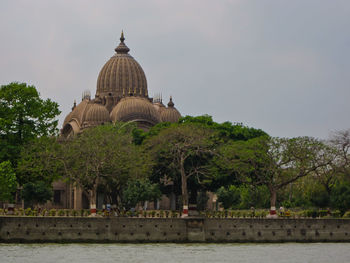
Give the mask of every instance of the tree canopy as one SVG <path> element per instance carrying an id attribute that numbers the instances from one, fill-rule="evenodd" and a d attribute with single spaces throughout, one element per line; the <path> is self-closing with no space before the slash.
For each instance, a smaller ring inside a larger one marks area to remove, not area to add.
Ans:
<path id="1" fill-rule="evenodd" d="M 12 201 L 13 197 L 13 193 L 17 190 L 17 185 L 16 176 L 11 164 L 10 161 L 3 161 L 5 162 L 0 162 L 0 201 Z"/>
<path id="2" fill-rule="evenodd" d="M 34 138 L 42 136 L 54 135 L 57 134 L 57 121 L 56 117 L 60 114 L 57 103 L 49 99 L 43 100 L 35 87 L 22 83 L 14 82 L 0 87 L 0 161 L 10 160 L 14 166 L 19 157 L 22 146 Z"/>

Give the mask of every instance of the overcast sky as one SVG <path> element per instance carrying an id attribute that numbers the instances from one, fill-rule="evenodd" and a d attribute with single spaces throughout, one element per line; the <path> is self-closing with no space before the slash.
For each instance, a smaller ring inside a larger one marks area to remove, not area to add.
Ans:
<path id="1" fill-rule="evenodd" d="M 0 0 L 0 84 L 4 85 L 14 81 L 25 82 L 36 86 L 42 96 L 58 102 L 61 110 L 60 123 L 69 112 L 74 100 L 80 101 L 82 92 L 87 89 L 95 96 L 98 73 L 106 61 L 113 55 L 123 28 L 131 55 L 140 63 L 147 77 L 149 94 L 163 93 L 163 101 L 168 102 L 168 97 L 172 95 L 176 106 L 183 115 L 196 115 L 209 114 L 217 121 L 241 122 L 246 125 L 263 129 L 271 135 L 280 137 L 311 136 L 327 138 L 332 131 L 350 128 L 350 0 L 273 0 L 210 0 L 142 0 L 111 1 L 80 0 L 40 1 Z"/>

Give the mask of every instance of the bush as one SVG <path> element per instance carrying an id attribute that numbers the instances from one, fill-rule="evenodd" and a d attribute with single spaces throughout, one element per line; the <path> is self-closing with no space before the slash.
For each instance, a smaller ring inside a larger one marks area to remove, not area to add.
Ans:
<path id="1" fill-rule="evenodd" d="M 344 213 L 343 218 L 350 218 L 350 211 L 348 211 Z"/>
<path id="2" fill-rule="evenodd" d="M 328 216 L 328 211 L 326 210 L 319 210 L 318 212 L 320 217 L 323 217 Z"/>
<path id="3" fill-rule="evenodd" d="M 24 212 L 26 216 L 31 216 L 32 215 L 32 211 L 31 208 L 27 208 L 27 210 L 26 208 Z"/>
<path id="4" fill-rule="evenodd" d="M 318 217 L 318 211 L 316 210 L 306 210 L 305 213 L 306 213 L 306 217 L 310 217 L 314 218 Z"/>
<path id="5" fill-rule="evenodd" d="M 41 214 L 42 216 L 46 216 L 47 209 L 42 209 Z"/>
<path id="6" fill-rule="evenodd" d="M 332 217 L 337 218 L 341 218 L 342 216 L 342 214 L 340 210 L 335 210 L 337 211 L 334 211 L 330 214 L 332 214 Z"/>
<path id="7" fill-rule="evenodd" d="M 49 212 L 49 216 L 56 216 L 56 209 L 51 209 Z"/>
<path id="8" fill-rule="evenodd" d="M 171 211 L 171 217 L 174 218 L 178 217 L 178 213 L 175 211 Z"/>
<path id="9" fill-rule="evenodd" d="M 57 216 L 64 216 L 65 215 L 65 211 L 63 210 L 59 210 L 57 214 L 59 215 Z"/>
<path id="10" fill-rule="evenodd" d="M 162 218 L 164 218 L 164 211 L 161 210 L 159 213 L 159 217 Z"/>

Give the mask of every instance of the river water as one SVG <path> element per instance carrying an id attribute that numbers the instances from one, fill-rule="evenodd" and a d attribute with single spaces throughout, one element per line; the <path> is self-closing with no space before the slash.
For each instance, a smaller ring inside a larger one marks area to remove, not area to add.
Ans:
<path id="1" fill-rule="evenodd" d="M 273 262 L 289 263 L 293 262 L 324 263 L 350 263 L 350 243 L 307 243 L 257 244 L 143 244 L 0 244 L 0 263 L 42 263 L 49 263 L 53 262 L 57 263 L 120 262 L 130 262 L 134 263 L 145 262 L 163 263 L 174 262 L 178 263 L 187 262 L 195 263 L 199 262 L 203 263 L 208 262 L 212 263 L 225 262 L 252 262 L 256 263 Z"/>

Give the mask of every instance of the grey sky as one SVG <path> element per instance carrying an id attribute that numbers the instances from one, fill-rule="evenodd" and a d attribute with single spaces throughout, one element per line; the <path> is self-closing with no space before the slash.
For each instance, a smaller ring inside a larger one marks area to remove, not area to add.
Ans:
<path id="1" fill-rule="evenodd" d="M 69 112 L 74 100 L 80 101 L 82 92 L 88 88 L 94 97 L 98 73 L 104 64 L 114 53 L 114 48 L 119 42 L 120 31 L 124 29 L 127 45 L 131 49 L 130 53 L 143 67 L 148 81 L 149 95 L 163 92 L 163 100 L 167 103 L 169 95 L 173 95 L 175 104 L 183 115 L 211 114 L 216 121 L 242 122 L 246 125 L 262 129 L 274 136 L 289 137 L 306 135 L 327 138 L 331 131 L 350 128 L 350 96 L 350 0 L 274 0 L 216 0 L 178 0 L 174 1 L 158 0 L 97 1 L 80 0 L 40 1 L 0 0 L 0 85 L 15 81 L 26 82 L 36 86 L 43 97 L 49 97 L 58 102 L 62 112 L 60 120 Z"/>

